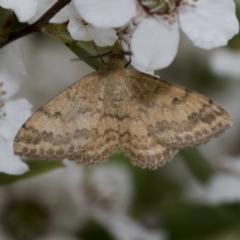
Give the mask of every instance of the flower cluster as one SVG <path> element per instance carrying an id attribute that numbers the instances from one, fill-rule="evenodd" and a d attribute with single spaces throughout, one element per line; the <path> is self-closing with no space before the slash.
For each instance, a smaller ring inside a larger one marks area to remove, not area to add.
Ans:
<path id="1" fill-rule="evenodd" d="M 14 239 L 30 239 L 37 240 L 68 239 L 72 240 L 77 239 L 74 233 L 78 233 L 81 240 L 82 231 L 88 223 L 89 219 L 99 224 L 102 228 L 116 239 L 123 240 L 132 240 L 136 239 L 143 240 L 147 239 L 152 240 L 166 240 L 166 234 L 161 230 L 147 230 L 138 222 L 128 215 L 127 211 L 131 204 L 133 197 L 133 183 L 129 171 L 121 165 L 105 165 L 99 168 L 92 168 L 90 172 L 73 162 L 65 161 L 65 168 L 55 170 L 49 173 L 16 183 L 8 186 L 0 187 L 0 236 L 1 240 Z"/>
<path id="2" fill-rule="evenodd" d="M 21 174 L 28 170 L 28 166 L 20 160 L 20 157 L 14 156 L 12 147 L 14 136 L 25 120 L 30 116 L 31 112 L 31 104 L 25 99 L 21 99 L 11 100 L 12 96 L 17 92 L 19 88 L 21 83 L 26 79 L 27 75 L 26 69 L 23 61 L 20 48 L 18 44 L 14 43 L 0 50 L 0 116 L 0 143 L 1 147 L 0 156 L 0 172 L 5 172 L 11 174 Z"/>
<path id="3" fill-rule="evenodd" d="M 179 38 L 179 29 L 181 29 L 197 47 L 208 49 L 226 45 L 229 39 L 233 37 L 239 30 L 239 25 L 235 13 L 235 5 L 233 0 L 218 0 L 217 2 L 213 0 L 138 0 L 122 0 L 118 1 L 106 0 L 73 0 L 73 2 L 59 12 L 51 21 L 60 23 L 69 20 L 68 29 L 73 39 L 87 41 L 93 40 L 99 46 L 113 45 L 116 40 L 120 38 L 125 47 L 128 46 L 127 50 L 132 52 L 132 64 L 140 70 L 154 70 L 168 66 L 173 60 L 177 53 Z M 0 0 L 0 5 L 5 8 L 9 8 L 14 10 L 20 21 L 27 21 L 31 23 L 44 13 L 49 6 L 56 2 L 55 0 L 42 1 L 34 0 L 25 0 L 24 3 L 16 0 Z"/>

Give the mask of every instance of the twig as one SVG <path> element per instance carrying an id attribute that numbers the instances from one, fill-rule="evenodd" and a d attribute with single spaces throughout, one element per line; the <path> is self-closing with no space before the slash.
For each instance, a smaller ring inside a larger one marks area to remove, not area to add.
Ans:
<path id="1" fill-rule="evenodd" d="M 10 43 L 24 36 L 31 34 L 35 32 L 41 32 L 41 28 L 47 24 L 48 24 L 49 20 L 56 14 L 64 7 L 69 3 L 72 1 L 70 0 L 58 0 L 41 18 L 31 25 L 27 26 L 27 27 L 14 31 L 9 34 L 7 41 L 3 42 L 0 43 L 0 48 L 1 48 Z"/>

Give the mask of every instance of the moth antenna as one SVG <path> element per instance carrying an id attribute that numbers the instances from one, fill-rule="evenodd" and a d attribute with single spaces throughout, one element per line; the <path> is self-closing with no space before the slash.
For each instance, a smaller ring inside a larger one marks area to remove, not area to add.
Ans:
<path id="1" fill-rule="evenodd" d="M 126 56 L 129 56 L 129 61 L 124 65 L 125 69 L 131 62 L 131 60 L 132 52 L 130 50 L 128 51 L 121 50 L 121 53 Z"/>
<path id="2" fill-rule="evenodd" d="M 132 52 L 130 51 L 126 51 L 122 50 L 121 53 L 124 55 L 128 56 L 132 56 Z"/>
<path id="3" fill-rule="evenodd" d="M 131 62 L 131 60 L 127 62 L 124 66 L 126 69 L 128 66 Z"/>
<path id="4" fill-rule="evenodd" d="M 84 56 L 80 58 L 75 58 L 70 60 L 73 61 L 81 61 L 87 59 L 91 59 L 98 58 L 103 59 L 101 57 L 107 56 L 111 54 L 112 53 L 112 49 L 111 51 L 101 54 L 92 56 Z M 105 64 L 104 61 L 103 63 Z"/>
<path id="5" fill-rule="evenodd" d="M 101 62 L 104 64 L 102 65 L 106 65 L 105 61 L 103 60 L 102 56 L 100 56 L 98 52 L 95 44 L 91 41 L 92 46 L 95 51 L 97 54 L 98 57 L 99 55 Z"/>

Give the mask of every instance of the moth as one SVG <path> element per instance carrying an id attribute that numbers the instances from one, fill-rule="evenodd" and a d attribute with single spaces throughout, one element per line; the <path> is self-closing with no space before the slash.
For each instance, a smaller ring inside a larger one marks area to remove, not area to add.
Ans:
<path id="1" fill-rule="evenodd" d="M 58 160 L 69 159 L 85 165 L 98 164 L 107 160 L 111 154 L 117 151 L 122 151 L 130 158 L 133 164 L 143 168 L 154 169 L 165 164 L 170 159 L 181 149 L 191 147 L 208 142 L 212 138 L 218 136 L 231 126 L 232 122 L 231 118 L 225 110 L 211 100 L 195 92 L 139 71 L 126 69 L 122 63 L 123 55 L 118 47 L 112 53 L 107 64 L 99 70 L 92 73 L 79 80 L 35 112 L 21 127 L 14 140 L 14 153 L 27 159 Z"/>

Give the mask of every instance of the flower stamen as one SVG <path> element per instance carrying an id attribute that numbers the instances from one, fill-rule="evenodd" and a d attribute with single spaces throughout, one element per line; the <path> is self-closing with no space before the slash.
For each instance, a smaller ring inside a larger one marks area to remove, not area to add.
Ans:
<path id="1" fill-rule="evenodd" d="M 168 14 L 174 11 L 175 11 L 177 4 L 176 6 L 177 1 L 175 0 L 139 0 L 139 3 L 149 15 L 155 14 L 159 15 Z"/>
<path id="2" fill-rule="evenodd" d="M 195 8 L 197 6 L 193 3 L 189 3 L 189 1 L 187 0 L 182 0 L 180 3 L 180 5 L 183 5 Z M 199 0 L 192 0 L 196 2 Z"/>

